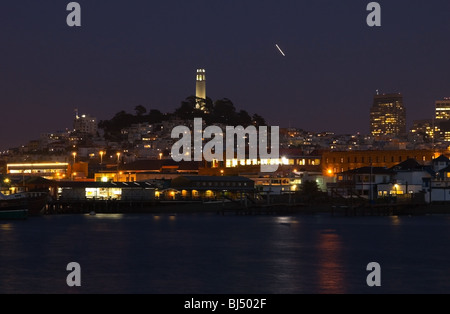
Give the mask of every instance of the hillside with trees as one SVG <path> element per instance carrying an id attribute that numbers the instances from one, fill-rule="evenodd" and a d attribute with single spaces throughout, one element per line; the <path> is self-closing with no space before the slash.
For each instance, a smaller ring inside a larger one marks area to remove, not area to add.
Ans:
<path id="1" fill-rule="evenodd" d="M 154 109 L 147 110 L 144 106 L 139 105 L 134 108 L 134 113 L 128 113 L 123 110 L 117 113 L 109 120 L 101 120 L 98 125 L 99 129 L 103 129 L 105 139 L 110 140 L 119 140 L 121 136 L 121 130 L 135 124 L 142 123 L 157 124 L 165 121 L 174 119 L 191 120 L 195 118 L 202 118 L 207 125 L 217 124 L 219 123 L 234 126 L 240 125 L 244 127 L 251 125 L 258 127 L 266 125 L 265 119 L 256 113 L 252 115 L 244 110 L 237 110 L 235 106 L 231 100 L 226 98 L 214 101 L 209 98 L 204 100 L 204 110 L 197 109 L 196 104 L 197 100 L 195 96 L 190 96 L 181 102 L 180 106 L 170 113 L 162 113 L 160 110 Z"/>

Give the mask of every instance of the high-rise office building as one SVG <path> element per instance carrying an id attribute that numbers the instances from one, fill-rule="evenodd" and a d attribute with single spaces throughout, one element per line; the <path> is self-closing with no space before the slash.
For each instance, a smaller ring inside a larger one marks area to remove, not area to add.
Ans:
<path id="1" fill-rule="evenodd" d="M 450 120 L 450 98 L 444 98 L 443 100 L 439 100 L 435 102 L 435 118 L 437 122 L 444 120 Z"/>
<path id="2" fill-rule="evenodd" d="M 196 82 L 196 108 L 199 109 L 203 110 L 205 105 L 206 99 L 206 80 L 205 69 L 197 69 Z"/>
<path id="3" fill-rule="evenodd" d="M 388 94 L 378 94 L 374 96 L 374 101 L 370 111 L 370 131 L 373 137 L 402 137 L 406 135 L 406 110 L 403 104 L 403 97 L 400 93 Z"/>
<path id="4" fill-rule="evenodd" d="M 443 100 L 439 100 L 435 102 L 435 128 L 436 138 L 439 140 L 450 141 L 450 98 L 444 98 Z"/>

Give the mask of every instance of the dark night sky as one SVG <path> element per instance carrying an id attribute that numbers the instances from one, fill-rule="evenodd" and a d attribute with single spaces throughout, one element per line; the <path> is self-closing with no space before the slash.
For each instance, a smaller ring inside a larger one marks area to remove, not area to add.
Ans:
<path id="1" fill-rule="evenodd" d="M 137 104 L 167 112 L 179 106 L 180 102 L 195 91 L 195 70 L 201 67 L 207 70 L 207 95 L 214 100 L 226 97 L 232 100 L 237 108 L 263 115 L 270 124 L 283 127 L 294 126 L 313 131 L 332 131 L 338 133 L 369 132 L 369 110 L 375 91 L 403 93 L 409 126 L 413 120 L 433 117 L 434 101 L 450 95 L 450 0 L 411 1 L 401 0 L 378 1 L 382 8 L 382 27 L 368 28 L 366 6 L 371 1 L 293 0 L 166 0 L 162 1 L 134 0 L 101 0 L 78 1 L 82 9 L 82 27 L 72 28 L 66 25 L 68 0 L 8 0 L 0 4 L 0 99 L 2 119 L 0 123 L 0 149 L 17 146 L 37 137 L 43 132 L 51 132 L 71 127 L 75 108 L 101 119 L 111 119 L 120 109 L 132 113 Z M 281 56 L 275 46 L 276 42 L 285 51 L 286 57 Z"/>

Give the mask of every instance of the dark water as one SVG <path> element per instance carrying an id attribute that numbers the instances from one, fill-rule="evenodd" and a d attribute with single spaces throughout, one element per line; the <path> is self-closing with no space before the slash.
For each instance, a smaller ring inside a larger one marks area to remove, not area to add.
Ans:
<path id="1" fill-rule="evenodd" d="M 283 294 L 322 293 L 450 293 L 450 216 L 392 217 L 332 217 L 326 214 L 317 215 L 269 216 L 222 216 L 213 214 L 167 215 L 115 215 L 99 214 L 95 216 L 84 215 L 50 216 L 31 218 L 26 221 L 0 221 L 0 293 L 128 293 L 171 294 Z M 369 262 L 378 262 L 381 267 L 381 287 L 368 287 L 366 283 L 367 272 L 366 267 Z M 65 280 L 70 272 L 65 268 L 72 261 L 81 265 L 81 287 L 68 287 Z"/>

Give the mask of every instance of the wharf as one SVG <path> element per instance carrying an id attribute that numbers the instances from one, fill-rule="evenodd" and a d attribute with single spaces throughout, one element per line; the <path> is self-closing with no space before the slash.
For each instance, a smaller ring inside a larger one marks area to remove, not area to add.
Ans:
<path id="1" fill-rule="evenodd" d="M 89 213 L 93 212 L 98 213 L 156 213 L 160 214 L 167 213 L 216 213 L 220 215 L 234 214 L 237 215 L 278 215 L 330 213 L 333 216 L 391 216 L 412 215 L 450 214 L 450 204 L 438 204 L 410 203 L 372 204 L 348 205 L 344 204 L 340 205 L 336 204 L 310 204 L 296 203 L 250 204 L 240 201 L 225 201 L 181 200 L 180 201 L 142 200 L 53 200 L 46 205 L 42 213 L 43 215 Z"/>
<path id="2" fill-rule="evenodd" d="M 92 212 L 99 213 L 156 213 L 160 214 L 165 213 L 192 213 L 211 212 L 215 213 L 222 209 L 229 210 L 230 208 L 234 209 L 239 207 L 238 202 L 207 202 L 200 200 L 172 200 L 168 201 L 156 200 L 53 200 L 47 204 L 43 212 L 44 215 L 63 214 L 75 214 L 79 213 L 83 214 Z"/>
<path id="3" fill-rule="evenodd" d="M 145 201 L 141 200 L 53 200 L 47 204 L 43 212 L 43 215 L 89 213 L 93 212 L 98 213 L 196 213 L 209 212 L 224 215 L 232 213 L 239 215 L 265 215 L 290 214 L 301 211 L 304 212 L 318 212 L 314 208 L 299 204 L 280 203 L 272 204 L 249 204 L 238 200 L 228 201 L 179 200 L 181 201 L 172 200 L 168 201 L 154 200 L 149 200 Z"/>

